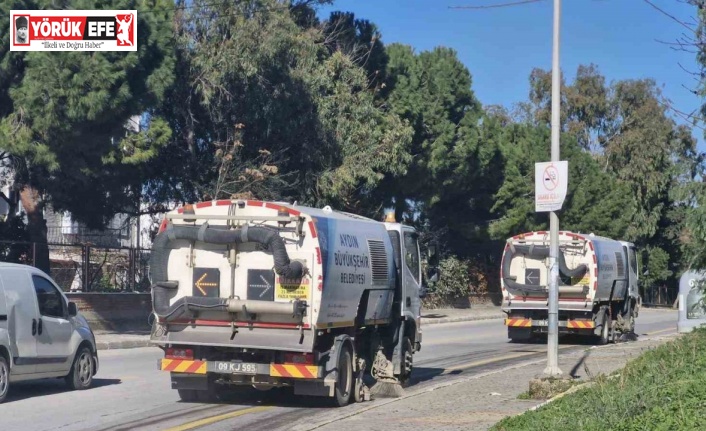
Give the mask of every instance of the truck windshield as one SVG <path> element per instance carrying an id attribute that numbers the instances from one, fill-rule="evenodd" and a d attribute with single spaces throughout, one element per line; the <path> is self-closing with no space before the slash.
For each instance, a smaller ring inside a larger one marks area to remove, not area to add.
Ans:
<path id="1" fill-rule="evenodd" d="M 638 266 L 636 258 L 635 250 L 634 248 L 630 248 L 628 253 L 629 259 L 629 263 L 632 270 L 635 274 L 638 274 Z"/>
<path id="2" fill-rule="evenodd" d="M 412 232 L 404 232 L 405 263 L 409 269 L 413 276 L 416 282 L 419 283 L 420 270 L 420 266 L 419 251 L 418 244 L 416 238 L 417 236 Z"/>

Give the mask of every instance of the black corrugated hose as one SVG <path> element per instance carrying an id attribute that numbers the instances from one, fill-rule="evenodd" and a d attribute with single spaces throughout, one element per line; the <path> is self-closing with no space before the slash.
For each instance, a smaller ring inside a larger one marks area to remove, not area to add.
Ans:
<path id="1" fill-rule="evenodd" d="M 150 272 L 152 283 L 152 298 L 154 312 L 163 320 L 175 320 L 181 318 L 193 309 L 202 309 L 225 308 L 227 304 L 227 299 L 222 298 L 186 296 L 170 306 L 169 301 L 175 294 L 179 283 L 167 280 L 167 266 L 171 249 L 169 244 L 173 241 L 182 239 L 217 244 L 225 244 L 255 242 L 262 244 L 273 253 L 275 272 L 285 278 L 298 279 L 304 275 L 304 267 L 302 263 L 297 261 L 290 261 L 283 240 L 276 231 L 263 227 L 245 227 L 229 230 L 222 227 L 211 227 L 205 222 L 202 226 L 175 226 L 170 224 L 165 230 L 156 236 L 153 244 L 150 262 Z"/>
<path id="2" fill-rule="evenodd" d="M 515 295 L 516 292 L 523 293 L 536 293 L 545 292 L 547 287 L 539 285 L 536 286 L 523 284 L 516 282 L 516 277 L 509 276 L 511 261 L 514 255 L 519 254 L 528 256 L 534 259 L 543 259 L 549 256 L 550 247 L 542 245 L 512 245 L 506 252 L 502 267 L 502 276 L 508 290 Z M 565 277 L 576 278 L 583 276 L 588 268 L 584 263 L 573 269 L 569 269 L 566 264 L 563 252 L 560 250 L 558 258 L 560 271 Z"/>

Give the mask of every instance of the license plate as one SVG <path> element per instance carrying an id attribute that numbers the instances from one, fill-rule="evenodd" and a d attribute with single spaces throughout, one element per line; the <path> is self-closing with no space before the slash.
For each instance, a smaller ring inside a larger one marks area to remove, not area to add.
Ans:
<path id="1" fill-rule="evenodd" d="M 546 320 L 533 320 L 532 323 L 533 326 L 548 326 L 548 321 Z"/>
<path id="2" fill-rule="evenodd" d="M 222 373 L 245 374 L 257 374 L 258 365 L 253 363 L 245 363 L 227 362 L 219 361 L 215 363 L 216 371 Z"/>

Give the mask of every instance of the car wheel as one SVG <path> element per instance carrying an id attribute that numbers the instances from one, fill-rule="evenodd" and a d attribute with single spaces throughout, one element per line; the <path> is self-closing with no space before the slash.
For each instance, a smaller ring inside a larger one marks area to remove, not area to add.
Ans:
<path id="1" fill-rule="evenodd" d="M 83 390 L 88 388 L 92 385 L 93 379 L 94 360 L 90 349 L 86 347 L 80 347 L 76 355 L 69 374 L 65 378 L 67 385 L 74 390 Z"/>
<path id="2" fill-rule="evenodd" d="M 0 403 L 4 402 L 8 393 L 9 389 L 9 374 L 10 376 L 9 366 L 7 360 L 2 356 L 0 356 Z"/>

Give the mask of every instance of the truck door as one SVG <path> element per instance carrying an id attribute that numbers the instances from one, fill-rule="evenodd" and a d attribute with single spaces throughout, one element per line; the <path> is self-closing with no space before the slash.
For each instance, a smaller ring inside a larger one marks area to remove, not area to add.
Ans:
<path id="1" fill-rule="evenodd" d="M 416 321 L 420 316 L 420 301 L 421 271 L 420 252 L 418 244 L 418 234 L 410 228 L 404 226 L 403 230 L 402 265 L 402 284 L 403 314 L 411 314 Z"/>
<path id="2" fill-rule="evenodd" d="M 37 372 L 41 373 L 62 371 L 68 371 L 70 367 L 71 345 L 70 341 L 73 330 L 71 323 L 68 319 L 68 308 L 63 296 L 55 285 L 46 278 L 38 275 L 32 275 L 32 279 L 40 314 L 37 338 Z"/>
<path id="3" fill-rule="evenodd" d="M 34 293 L 31 287 L 31 281 L 26 270 L 18 268 L 4 268 L 0 277 L 4 287 L 7 310 L 7 322 L 10 341 L 10 351 L 13 358 L 14 365 L 11 371 L 12 375 L 17 375 L 34 373 L 36 369 L 37 352 L 36 337 L 37 324 L 39 316 Z"/>
<path id="4" fill-rule="evenodd" d="M 639 294 L 638 284 L 639 276 L 639 270 L 636 255 L 636 250 L 634 246 L 628 247 L 624 246 L 625 251 L 627 255 L 628 263 L 628 288 L 629 296 L 636 298 Z"/>

